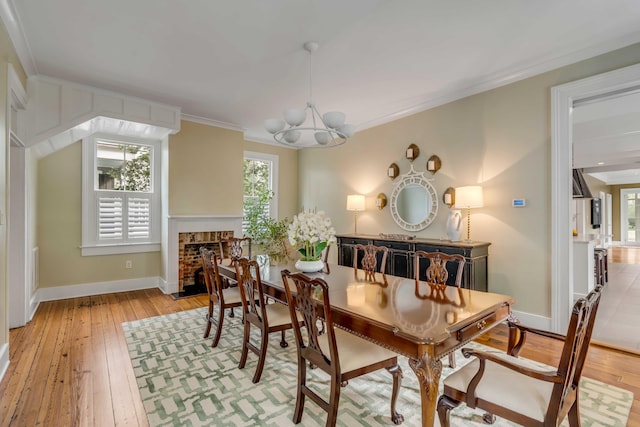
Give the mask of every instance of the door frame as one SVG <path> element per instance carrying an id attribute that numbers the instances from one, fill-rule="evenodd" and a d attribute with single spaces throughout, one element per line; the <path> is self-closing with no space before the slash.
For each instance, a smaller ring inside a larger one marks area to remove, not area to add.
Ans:
<path id="1" fill-rule="evenodd" d="M 571 228 L 572 184 L 572 110 L 574 101 L 632 88 L 640 85 L 640 63 L 616 70 L 557 86 L 551 87 L 551 199 L 552 213 L 551 226 L 551 327 L 555 332 L 565 331 L 568 325 L 573 299 L 573 253 Z"/>
<path id="2" fill-rule="evenodd" d="M 620 238 L 621 244 L 625 245 L 636 246 L 640 245 L 640 239 L 636 236 L 636 241 L 632 242 L 627 241 L 626 238 L 627 233 L 624 227 L 628 220 L 627 209 L 625 205 L 626 198 L 624 196 L 628 193 L 640 193 L 640 187 L 636 187 L 634 188 L 624 188 L 620 189 Z M 636 228 L 638 228 L 638 224 L 636 224 Z"/>

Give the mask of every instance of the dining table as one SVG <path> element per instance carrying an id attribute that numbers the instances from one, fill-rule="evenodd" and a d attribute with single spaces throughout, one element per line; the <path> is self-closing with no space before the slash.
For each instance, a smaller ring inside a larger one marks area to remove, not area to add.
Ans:
<path id="1" fill-rule="evenodd" d="M 432 427 L 434 423 L 438 393 L 438 385 L 442 371 L 442 358 L 457 350 L 506 319 L 510 314 L 514 301 L 511 296 L 419 281 L 412 279 L 377 273 L 373 277 L 356 268 L 326 263 L 323 271 L 312 273 L 302 273 L 314 278 L 322 278 L 328 285 L 331 310 L 333 321 L 336 326 L 398 353 L 408 358 L 409 365 L 417 377 L 420 386 L 422 426 Z M 281 273 L 286 269 L 293 273 L 297 272 L 293 263 L 270 265 L 267 257 L 258 256 L 261 280 L 266 296 L 286 305 L 287 301 Z M 234 263 L 223 263 L 219 265 L 219 274 L 234 281 L 236 274 Z"/>

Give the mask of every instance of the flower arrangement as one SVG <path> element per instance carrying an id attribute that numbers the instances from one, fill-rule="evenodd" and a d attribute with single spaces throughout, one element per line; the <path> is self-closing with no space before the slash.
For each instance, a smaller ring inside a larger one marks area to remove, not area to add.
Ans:
<path id="1" fill-rule="evenodd" d="M 302 256 L 301 261 L 315 261 L 320 260 L 323 250 L 328 246 L 336 242 L 335 234 L 335 230 L 332 226 L 331 219 L 325 216 L 324 211 L 314 212 L 308 212 L 302 211 L 294 217 L 288 228 L 288 237 L 291 244 Z"/>

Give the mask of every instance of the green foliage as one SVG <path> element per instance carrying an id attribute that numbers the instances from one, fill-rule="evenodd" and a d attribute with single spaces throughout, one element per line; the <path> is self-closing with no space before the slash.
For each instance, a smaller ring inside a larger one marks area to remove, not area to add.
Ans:
<path id="1" fill-rule="evenodd" d="M 263 252 L 272 257 L 277 261 L 282 261 L 288 258 L 288 249 L 286 243 L 288 226 L 289 222 L 287 218 L 276 220 L 265 214 L 266 209 L 274 194 L 272 191 L 264 187 L 254 192 L 254 197 L 246 198 L 244 205 L 244 220 L 246 224 L 245 236 L 251 237 L 253 243 L 259 246 Z"/>
<path id="2" fill-rule="evenodd" d="M 151 180 L 150 177 L 151 168 L 150 161 L 150 150 L 148 147 L 133 145 L 118 145 L 119 150 L 124 151 L 131 155 L 124 156 L 127 160 L 123 162 L 122 167 L 109 169 L 107 174 L 113 178 L 113 190 L 120 190 L 146 192 L 150 191 Z"/>

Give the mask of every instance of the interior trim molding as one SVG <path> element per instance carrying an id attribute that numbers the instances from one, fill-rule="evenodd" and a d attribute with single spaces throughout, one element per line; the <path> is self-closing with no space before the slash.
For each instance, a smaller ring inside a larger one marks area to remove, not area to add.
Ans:
<path id="1" fill-rule="evenodd" d="M 147 277 L 134 279 L 104 282 L 87 283 L 83 284 L 59 286 L 40 288 L 36 291 L 36 299 L 38 304 L 45 301 L 54 301 L 63 299 L 74 298 L 105 294 L 155 288 L 160 288 L 160 276 Z"/>
<path id="2" fill-rule="evenodd" d="M 8 343 L 5 343 L 0 346 L 0 381 L 2 381 L 8 369 L 10 361 L 9 360 L 9 348 Z"/>
<path id="3" fill-rule="evenodd" d="M 572 210 L 572 126 L 571 113 L 574 101 L 640 85 L 640 64 L 637 64 L 550 88 L 551 90 L 551 210 L 551 328 L 557 332 L 566 330 L 573 302 L 573 259 L 572 236 L 569 224 Z"/>

